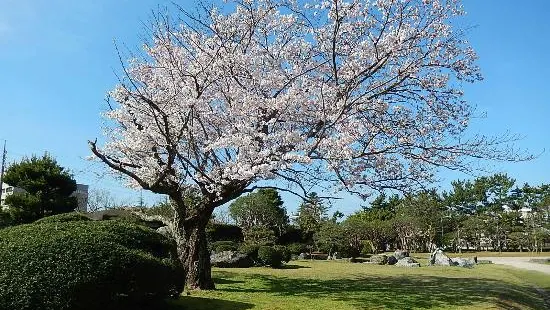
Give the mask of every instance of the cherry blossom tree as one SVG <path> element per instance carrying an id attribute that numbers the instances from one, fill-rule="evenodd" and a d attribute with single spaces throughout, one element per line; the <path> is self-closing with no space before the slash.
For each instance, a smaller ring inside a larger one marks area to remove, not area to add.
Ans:
<path id="1" fill-rule="evenodd" d="M 110 125 L 103 145 L 90 140 L 91 152 L 115 172 L 128 178 L 129 185 L 169 196 L 174 210 L 172 226 L 180 258 L 186 269 L 188 287 L 204 289 L 213 289 L 206 240 L 205 227 L 214 209 L 245 193 L 268 184 L 304 197 L 313 186 L 323 186 L 335 192 L 346 191 L 364 196 L 375 190 L 391 189 L 408 190 L 433 181 L 437 166 L 469 171 L 471 158 L 515 159 L 508 149 L 499 147 L 502 139 L 479 137 L 463 139 L 473 109 L 463 100 L 462 84 L 481 79 L 474 52 L 465 40 L 462 32 L 452 22 L 463 13 L 459 0 L 357 0 L 307 1 L 285 0 L 228 0 L 223 9 L 213 6 L 190 12 L 179 7 L 179 20 L 173 20 L 166 14 L 156 14 L 151 31 L 152 39 L 144 45 L 142 55 L 123 63 L 124 77 L 110 95 L 110 110 L 104 115 Z"/>

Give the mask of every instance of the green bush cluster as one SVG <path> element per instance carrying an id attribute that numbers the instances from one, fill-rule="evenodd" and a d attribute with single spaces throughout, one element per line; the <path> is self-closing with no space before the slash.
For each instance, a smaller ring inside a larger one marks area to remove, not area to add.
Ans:
<path id="1" fill-rule="evenodd" d="M 262 246 L 255 244 L 250 244 L 244 243 L 239 248 L 239 252 L 245 254 L 254 261 L 256 266 L 270 266 L 274 268 L 280 268 L 283 262 L 289 262 L 291 258 L 291 253 L 287 247 L 281 245 L 269 246 Z"/>
<path id="2" fill-rule="evenodd" d="M 167 239 L 149 228 L 121 221 L 92 221 L 80 220 L 78 215 L 68 216 L 49 217 L 39 223 L 16 226 L 0 230 L 0 309 L 14 309 L 29 310 L 34 309 L 51 310 L 80 309 L 84 310 L 101 309 L 136 309 L 135 305 L 162 299 L 182 291 L 184 278 L 182 270 L 174 263 L 175 245 Z"/>
<path id="3" fill-rule="evenodd" d="M 239 226 L 226 224 L 212 223 L 207 226 L 206 230 L 207 236 L 209 242 L 224 241 L 232 241 L 236 243 L 239 243 L 243 241 L 243 234 L 242 230 Z"/>
<path id="4" fill-rule="evenodd" d="M 273 268 L 278 268 L 282 267 L 283 256 L 282 253 L 275 248 L 270 246 L 260 246 L 258 249 L 258 260 L 261 265 L 266 266 L 270 266 Z"/>
<path id="5" fill-rule="evenodd" d="M 260 246 L 256 244 L 244 243 L 239 247 L 239 252 L 245 254 L 253 260 L 258 265 L 259 265 L 258 260 L 258 250 Z"/>
<path id="6" fill-rule="evenodd" d="M 249 228 L 243 232 L 245 240 L 249 243 L 252 243 L 265 246 L 270 246 L 275 244 L 276 238 L 275 232 L 271 229 L 267 227 L 261 226 L 254 226 Z"/>
<path id="7" fill-rule="evenodd" d="M 273 246 L 274 250 L 280 253 L 282 261 L 286 263 L 287 263 L 291 260 L 291 256 L 292 254 L 287 247 L 280 245 L 277 245 Z"/>
<path id="8" fill-rule="evenodd" d="M 291 244 L 297 244 L 307 242 L 307 239 L 304 232 L 299 228 L 291 226 L 290 226 L 286 228 L 284 233 L 280 235 L 277 241 L 278 244 L 290 245 Z"/>
<path id="9" fill-rule="evenodd" d="M 290 253 L 290 254 L 297 255 L 301 254 L 302 253 L 309 252 L 307 248 L 307 245 L 302 243 L 292 243 L 287 246 L 287 248 Z"/>

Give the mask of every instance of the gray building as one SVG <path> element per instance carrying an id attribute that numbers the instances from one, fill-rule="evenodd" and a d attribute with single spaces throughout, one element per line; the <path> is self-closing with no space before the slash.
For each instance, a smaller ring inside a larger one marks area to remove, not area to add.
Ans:
<path id="1" fill-rule="evenodd" d="M 77 206 L 76 210 L 82 212 L 87 212 L 88 196 L 88 192 L 89 186 L 82 184 L 77 184 L 77 189 L 73 192 L 71 196 L 76 197 L 78 202 L 78 206 Z M 6 197 L 14 193 L 25 192 L 25 190 L 20 188 L 11 186 L 5 183 L 3 183 L 1 196 L 0 205 L 3 209 L 7 208 L 5 201 Z"/>
<path id="2" fill-rule="evenodd" d="M 77 184 L 77 188 L 75 192 L 74 191 L 72 195 L 70 195 L 76 197 L 78 202 L 78 205 L 76 210 L 82 212 L 87 212 L 88 198 L 88 194 L 89 186 L 87 185 L 81 184 Z"/>
<path id="3" fill-rule="evenodd" d="M 5 183 L 3 183 L 2 186 L 2 190 L 1 194 L 0 205 L 2 208 L 2 209 L 6 209 L 8 207 L 5 205 L 5 201 L 6 197 L 14 193 L 23 192 L 25 192 L 26 191 L 20 188 L 11 186 Z"/>

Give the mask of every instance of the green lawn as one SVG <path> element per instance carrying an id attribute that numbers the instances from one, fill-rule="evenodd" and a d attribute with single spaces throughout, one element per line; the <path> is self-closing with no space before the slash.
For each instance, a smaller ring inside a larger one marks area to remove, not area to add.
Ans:
<path id="1" fill-rule="evenodd" d="M 213 273 L 217 287 L 216 291 L 205 291 L 193 292 L 173 302 L 170 308 L 174 310 L 193 309 L 231 309 L 235 310 L 254 309 L 547 309 L 540 290 L 550 292 L 550 276 L 541 273 L 528 272 L 497 265 L 479 265 L 472 269 L 467 269 L 456 267 L 432 267 L 408 268 L 328 261 L 300 261 L 291 263 L 284 269 L 255 268 L 241 269 L 214 269 Z"/>

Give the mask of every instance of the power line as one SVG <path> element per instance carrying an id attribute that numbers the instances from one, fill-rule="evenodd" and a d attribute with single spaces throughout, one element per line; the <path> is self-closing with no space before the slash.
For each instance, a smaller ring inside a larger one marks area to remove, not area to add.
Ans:
<path id="1" fill-rule="evenodd" d="M 5 161 L 7 152 L 6 149 L 6 140 L 4 140 L 4 144 L 2 156 L 2 164 L 0 174 L 0 195 L 1 195 L 3 188 L 3 180 L 5 168 Z"/>

